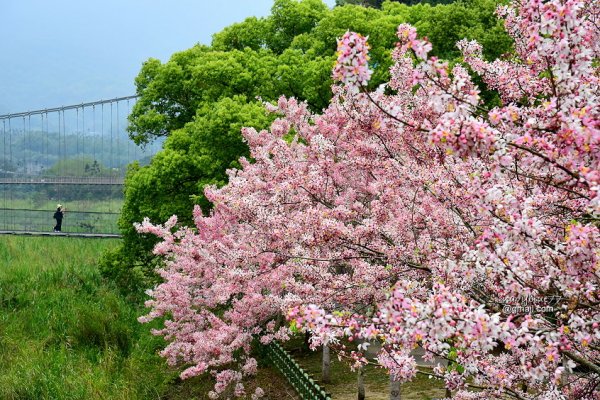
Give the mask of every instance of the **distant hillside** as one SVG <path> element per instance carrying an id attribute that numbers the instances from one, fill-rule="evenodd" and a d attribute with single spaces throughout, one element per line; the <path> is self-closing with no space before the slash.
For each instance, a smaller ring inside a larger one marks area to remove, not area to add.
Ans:
<path id="1" fill-rule="evenodd" d="M 78 133 L 64 134 L 56 132 L 46 132 L 38 131 L 26 132 L 15 130 L 5 132 L 5 140 L 0 140 L 0 172 L 12 174 L 46 174 L 55 175 L 65 164 L 81 166 L 81 175 L 89 175 L 101 170 L 114 169 L 123 174 L 127 165 L 133 161 L 138 160 L 143 165 L 148 164 L 151 158 L 161 147 L 162 142 L 156 142 L 148 145 L 143 149 L 131 142 L 125 133 L 111 137 L 92 133 Z M 78 174 L 72 170 L 68 175 Z"/>

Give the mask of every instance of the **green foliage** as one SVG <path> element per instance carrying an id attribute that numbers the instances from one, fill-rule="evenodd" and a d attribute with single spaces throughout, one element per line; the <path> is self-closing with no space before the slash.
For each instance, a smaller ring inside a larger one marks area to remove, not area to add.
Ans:
<path id="1" fill-rule="evenodd" d="M 148 166 L 131 165 L 126 177 L 125 202 L 120 222 L 124 240 L 122 247 L 103 257 L 102 272 L 132 293 L 140 293 L 157 280 L 151 272 L 155 265 L 150 252 L 156 239 L 139 236 L 132 225 L 147 216 L 156 224 L 177 213 L 182 224 L 190 224 L 192 204 L 200 204 L 205 211 L 211 207 L 203 196 L 203 188 L 209 184 L 222 185 L 226 183 L 225 169 L 236 167 L 238 158 L 249 153 L 241 138 L 240 127 L 265 128 L 271 120 L 262 110 L 256 97 L 275 102 L 280 95 L 292 96 L 305 101 L 313 111 L 318 112 L 327 106 L 331 97 L 331 69 L 335 60 L 336 40 L 349 29 L 369 36 L 371 48 L 371 66 L 374 72 L 370 85 L 374 87 L 389 80 L 390 54 L 397 41 L 396 27 L 405 21 L 416 25 L 420 33 L 429 37 L 438 56 L 459 62 L 455 41 L 464 37 L 478 39 L 486 45 L 486 56 L 492 57 L 510 50 L 510 42 L 493 15 L 495 0 L 466 0 L 452 4 L 433 6 L 426 4 L 410 6 L 396 2 L 386 2 L 378 9 L 349 4 L 330 9 L 320 0 L 275 0 L 271 15 L 263 18 L 252 17 L 230 26 L 215 34 L 211 46 L 198 45 L 175 54 L 164 64 L 154 58 L 145 62 L 135 82 L 140 97 L 130 114 L 128 130 L 132 139 L 141 144 L 152 143 L 156 138 L 168 136 L 163 148 Z"/>
<path id="2" fill-rule="evenodd" d="M 336 0 L 336 6 L 341 6 L 350 4 L 355 5 L 359 5 L 364 7 L 368 7 L 381 8 L 385 0 Z M 389 0 L 387 1 L 400 3 L 408 5 L 425 4 L 430 4 L 434 5 L 443 4 L 448 4 L 453 2 L 457 0 Z"/>
<path id="3" fill-rule="evenodd" d="M 336 0 L 336 6 L 353 5 L 357 5 L 365 7 L 369 7 L 380 8 L 383 2 L 383 0 Z"/>
<path id="4" fill-rule="evenodd" d="M 334 54 L 337 46 L 337 38 L 341 37 L 347 30 L 358 32 L 369 37 L 371 66 L 375 70 L 370 83 L 372 87 L 377 86 L 389 79 L 389 68 L 391 64 L 391 51 L 397 42 L 396 29 L 399 24 L 406 21 L 402 16 L 385 13 L 379 10 L 357 6 L 350 5 L 342 7 L 336 7 L 322 19 L 311 34 L 312 38 L 311 45 L 307 50 L 317 54 Z M 327 74 L 331 73 L 332 64 L 322 65 Z M 330 90 L 328 86 L 327 98 L 330 98 Z"/>
<path id="5" fill-rule="evenodd" d="M 275 0 L 271 11 L 271 15 L 267 20 L 267 24 L 268 34 L 266 43 L 268 47 L 276 53 L 281 53 L 290 46 L 295 37 L 304 34 L 309 33 L 329 11 L 327 6 L 320 0 L 303 0 L 299 1 L 291 0 Z"/>
<path id="6" fill-rule="evenodd" d="M 85 176 L 98 176 L 105 177 L 114 176 L 119 174 L 119 170 L 117 169 L 112 170 L 103 166 L 100 162 L 89 157 L 84 157 L 80 158 L 68 158 L 59 160 L 44 172 L 46 176 L 82 177 Z"/>
<path id="7" fill-rule="evenodd" d="M 150 165 L 145 167 L 133 166 L 126 178 L 126 199 L 121 220 L 122 230 L 133 232 L 132 221 L 140 221 L 145 215 L 155 221 L 165 220 L 175 212 L 181 216 L 184 222 L 191 222 L 191 195 L 201 193 L 205 185 L 210 184 L 223 185 L 226 180 L 225 169 L 238 167 L 237 158 L 248 154 L 248 150 L 241 137 L 241 128 L 245 126 L 253 126 L 259 129 L 267 127 L 272 118 L 257 101 L 250 102 L 243 96 L 235 96 L 231 98 L 226 97 L 214 103 L 204 103 L 197 111 L 196 118 L 181 129 L 174 131 L 164 144 L 164 150 L 157 154 Z"/>
<path id="8" fill-rule="evenodd" d="M 373 85 L 381 84 L 386 78 L 390 63 L 390 52 L 396 42 L 395 29 L 399 23 L 408 22 L 416 25 L 420 33 L 429 37 L 438 56 L 452 60 L 459 56 L 455 42 L 465 37 L 479 39 L 486 47 L 486 56 L 494 57 L 510 49 L 510 41 L 493 14 L 497 4 L 496 0 L 466 0 L 446 5 L 432 6 L 428 3 L 411 6 L 397 2 L 385 2 L 380 10 L 351 5 L 329 9 L 319 0 L 275 0 L 271 15 L 265 18 L 253 17 L 228 27 L 213 36 L 212 46 L 195 46 L 190 49 L 175 53 L 165 65 L 153 58 L 144 63 L 135 83 L 140 98 L 129 117 L 128 132 L 137 143 L 150 143 L 157 137 L 166 136 L 193 120 L 197 110 L 202 104 L 237 95 L 245 95 L 249 101 L 260 95 L 264 100 L 273 100 L 282 95 L 306 99 L 314 110 L 318 111 L 327 105 L 330 97 L 330 73 L 336 46 L 336 39 L 349 29 L 370 36 L 372 67 L 376 70 Z"/>
<path id="9" fill-rule="evenodd" d="M 213 50 L 220 51 L 226 51 L 235 49 L 240 51 L 249 48 L 256 51 L 266 46 L 266 39 L 268 26 L 264 18 L 251 17 L 240 23 L 235 23 L 225 28 L 220 32 L 213 35 L 212 46 Z"/>
<path id="10" fill-rule="evenodd" d="M 401 16 L 417 28 L 419 35 L 426 36 L 431 42 L 433 46 L 432 54 L 444 59 L 453 60 L 459 60 L 460 54 L 454 43 L 464 38 L 478 40 L 484 47 L 484 56 L 488 59 L 494 59 L 511 50 L 511 40 L 504 30 L 502 22 L 495 17 L 494 13 L 499 2 L 495 0 L 464 0 L 445 5 L 439 5 L 435 6 L 425 3 L 410 6 L 396 2 L 384 2 L 382 11 L 388 14 Z"/>

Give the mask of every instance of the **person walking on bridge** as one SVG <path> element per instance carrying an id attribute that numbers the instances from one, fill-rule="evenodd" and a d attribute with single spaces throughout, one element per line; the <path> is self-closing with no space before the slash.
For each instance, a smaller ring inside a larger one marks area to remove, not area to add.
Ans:
<path id="1" fill-rule="evenodd" d="M 58 203 L 56 211 L 53 217 L 56 220 L 56 224 L 54 228 L 54 232 L 61 232 L 62 226 L 62 222 L 65 210 L 64 210 L 62 205 Z"/>

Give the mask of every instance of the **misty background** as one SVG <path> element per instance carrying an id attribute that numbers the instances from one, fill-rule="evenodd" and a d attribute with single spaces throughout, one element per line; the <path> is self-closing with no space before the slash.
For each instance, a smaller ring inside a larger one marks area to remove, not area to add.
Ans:
<path id="1" fill-rule="evenodd" d="M 0 0 L 0 114 L 14 113 L 113 98 L 135 94 L 134 79 L 144 61 L 151 57 L 166 62 L 173 53 L 190 48 L 197 43 L 210 44 L 212 34 L 235 22 L 242 21 L 249 16 L 267 16 L 270 12 L 273 0 L 112 0 L 92 1 L 58 0 Z M 331 8 L 336 0 L 325 0 Z"/>

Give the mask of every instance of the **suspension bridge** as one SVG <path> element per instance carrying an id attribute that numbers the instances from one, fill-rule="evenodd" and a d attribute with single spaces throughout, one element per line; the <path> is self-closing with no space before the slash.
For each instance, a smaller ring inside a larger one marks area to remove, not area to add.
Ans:
<path id="1" fill-rule="evenodd" d="M 125 96 L 111 99 L 38 110 L 0 115 L 0 127 L 2 134 L 0 141 L 0 234 L 56 235 L 92 237 L 119 237 L 117 221 L 123 201 L 123 184 L 127 165 L 135 161 L 143 165 L 160 149 L 160 142 L 141 148 L 129 139 L 126 129 L 128 116 L 137 96 Z M 61 233 L 53 232 L 54 223 L 53 215 L 59 203 L 65 210 Z"/>

